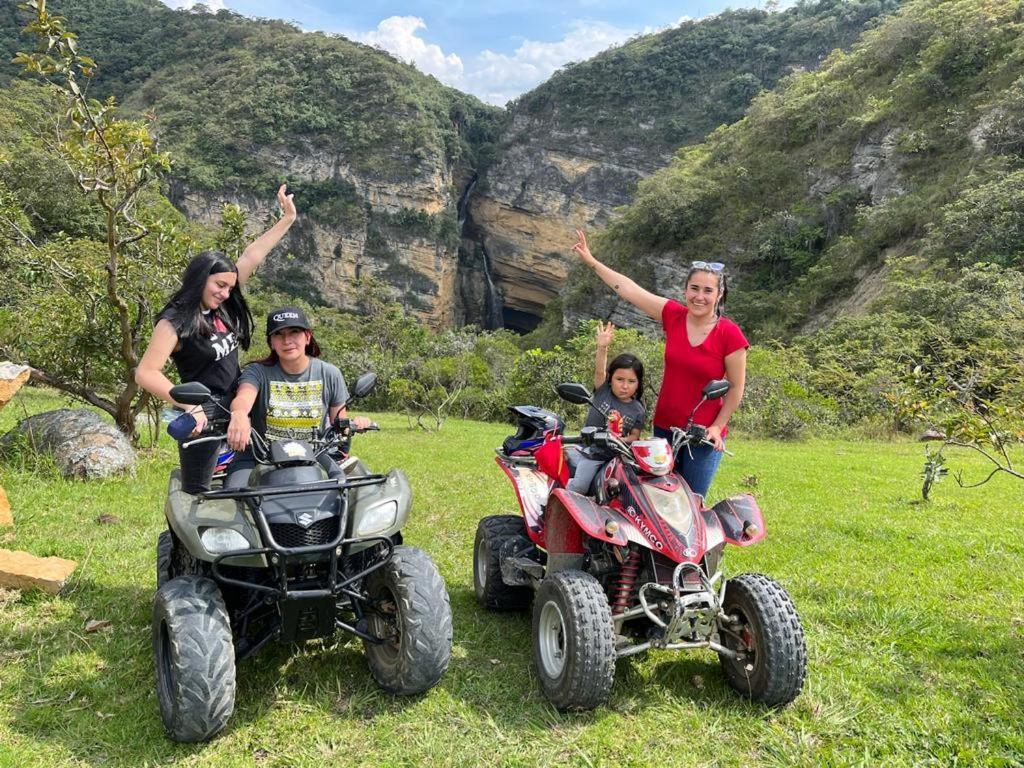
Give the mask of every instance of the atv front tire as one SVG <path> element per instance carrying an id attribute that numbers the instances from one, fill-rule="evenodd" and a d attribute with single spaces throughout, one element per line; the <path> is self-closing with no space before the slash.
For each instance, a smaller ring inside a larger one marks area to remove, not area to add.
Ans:
<path id="1" fill-rule="evenodd" d="M 519 537 L 526 538 L 525 525 L 521 517 L 512 515 L 499 515 L 484 518 L 479 522 L 475 538 L 473 570 L 475 591 L 478 603 L 485 608 L 501 611 L 513 611 L 526 609 L 533 595 L 533 589 L 529 586 L 505 584 L 502 578 L 500 556 L 502 545 L 511 538 Z"/>
<path id="2" fill-rule="evenodd" d="M 407 546 L 396 546 L 388 563 L 367 576 L 366 592 L 378 607 L 367 612 L 370 635 L 385 639 L 381 644 L 364 640 L 364 647 L 371 672 L 379 685 L 388 692 L 399 695 L 413 695 L 427 690 L 438 682 L 449 665 L 453 635 L 450 603 L 445 584 L 431 558 L 421 550 Z"/>
<path id="3" fill-rule="evenodd" d="M 172 740 L 180 742 L 197 742 L 209 740 L 224 728 L 233 711 L 235 696 L 235 657 L 229 618 L 222 595 L 216 583 L 209 579 L 196 576 L 182 576 L 168 581 L 158 590 L 154 599 L 152 628 L 158 702 L 164 727 Z"/>
<path id="4" fill-rule="evenodd" d="M 795 608 L 787 593 L 777 582 L 762 574 L 748 573 L 729 579 L 726 588 L 722 612 L 739 620 L 737 625 L 721 624 L 722 643 L 725 647 L 743 653 L 743 658 L 733 660 L 722 654 L 718 656 L 729 684 L 746 698 L 771 706 L 780 706 L 790 703 L 800 693 L 806 673 L 806 649 L 803 629 Z"/>
<path id="5" fill-rule="evenodd" d="M 533 612 L 533 640 L 535 664 L 543 693 L 559 709 L 585 710 L 594 708 L 606 700 L 614 679 L 616 658 L 610 608 L 604 591 L 595 577 L 580 571 L 561 571 L 550 575 L 543 580 L 536 596 Z"/>
<path id="6" fill-rule="evenodd" d="M 156 564 L 156 569 L 157 589 L 161 587 L 172 578 L 172 562 L 174 541 L 170 530 L 165 530 L 159 534 L 156 550 L 157 555 Z"/>

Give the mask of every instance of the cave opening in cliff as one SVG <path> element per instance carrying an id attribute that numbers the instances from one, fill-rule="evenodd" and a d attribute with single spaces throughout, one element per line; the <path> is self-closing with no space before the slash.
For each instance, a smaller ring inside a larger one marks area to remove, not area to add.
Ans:
<path id="1" fill-rule="evenodd" d="M 537 315 L 507 307 L 503 307 L 501 311 L 503 322 L 503 327 L 516 333 L 525 334 L 535 330 L 540 323 L 542 318 Z"/>

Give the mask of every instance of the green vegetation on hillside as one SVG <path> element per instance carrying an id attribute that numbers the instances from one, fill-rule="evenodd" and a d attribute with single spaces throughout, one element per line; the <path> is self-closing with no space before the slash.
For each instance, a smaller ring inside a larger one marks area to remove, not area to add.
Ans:
<path id="1" fill-rule="evenodd" d="M 905 386 L 918 365 L 926 377 L 950 379 L 972 406 L 1019 403 L 1024 384 L 1024 299 L 1020 290 L 1024 260 L 1024 120 L 1024 9 L 1012 0 L 914 0 L 880 22 L 848 53 L 835 52 L 818 71 L 795 74 L 756 99 L 741 122 L 714 131 L 704 143 L 679 150 L 671 165 L 640 184 L 635 201 L 598 241 L 597 252 L 641 280 L 649 279 L 651 256 L 724 261 L 734 277 L 727 310 L 755 340 L 793 344 L 793 337 L 859 286 L 865 298 L 844 307 L 846 317 L 825 330 L 797 339 L 793 350 L 809 367 L 809 390 L 846 403 L 854 422 Z M 583 307 L 589 292 L 606 290 L 580 269 L 565 303 Z"/>
<path id="2" fill-rule="evenodd" d="M 49 11 L 63 13 L 100 66 L 93 96 L 115 95 L 129 111 L 154 111 L 164 144 L 176 156 L 176 173 L 190 184 L 209 189 L 238 188 L 266 193 L 278 180 L 268 161 L 268 151 L 286 156 L 301 150 L 325 157 L 321 177 L 331 178 L 336 162 L 359 173 L 386 180 L 408 178 L 423 170 L 423 162 L 434 160 L 469 169 L 486 162 L 499 111 L 437 82 L 381 51 L 322 33 L 304 33 L 286 22 L 248 19 L 225 10 L 215 14 L 173 11 L 157 0 L 52 0 Z M 27 46 L 20 32 L 28 16 L 9 3 L 0 12 L 0 56 Z M 0 83 L 10 80 L 16 70 L 0 66 Z"/>
<path id="3" fill-rule="evenodd" d="M 988 261 L 1004 266 L 1021 266 L 1024 244 L 1024 193 L 1020 184 L 1024 128 L 1019 116 L 1024 92 L 1024 17 L 1018 2 L 987 0 L 916 0 L 884 20 L 848 54 L 835 53 L 820 70 L 791 76 L 776 90 L 758 97 L 742 121 L 714 132 L 703 144 L 680 151 L 670 166 L 641 184 L 635 201 L 608 234 L 607 242 L 619 256 L 671 251 L 724 261 L 743 278 L 733 309 L 752 331 L 776 332 L 792 330 L 893 253 L 916 254 L 953 266 Z"/>
<path id="4" fill-rule="evenodd" d="M 714 127 L 740 119 L 753 97 L 795 69 L 815 67 L 834 48 L 847 48 L 878 16 L 896 9 L 898 0 L 801 0 L 793 8 L 774 13 L 751 9 L 732 10 L 653 35 L 645 35 L 580 63 L 570 64 L 540 86 L 510 104 L 511 112 L 530 116 L 552 134 L 543 136 L 544 143 L 592 141 L 609 148 L 634 147 L 652 156 L 668 154 L 680 146 L 703 139 Z"/>

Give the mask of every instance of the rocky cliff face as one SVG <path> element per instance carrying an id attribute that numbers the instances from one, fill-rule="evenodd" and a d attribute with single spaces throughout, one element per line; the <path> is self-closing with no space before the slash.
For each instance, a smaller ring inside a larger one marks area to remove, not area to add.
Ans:
<path id="1" fill-rule="evenodd" d="M 347 310 L 356 310 L 356 279 L 373 277 L 385 284 L 407 310 L 435 329 L 462 323 L 464 311 L 459 293 L 459 246 L 451 190 L 466 186 L 466 172 L 451 167 L 440 155 L 409 163 L 407 177 L 392 180 L 368 176 L 348 166 L 343 155 L 325 153 L 310 145 L 299 143 L 261 149 L 259 162 L 281 178 L 286 178 L 295 192 L 300 217 L 281 245 L 267 261 L 263 271 L 269 282 L 287 292 Z M 252 230 L 261 227 L 278 212 L 273 188 L 264 195 L 224 190 L 213 192 L 178 182 L 172 186 L 171 200 L 191 219 L 215 225 L 224 203 L 236 204 L 245 211 Z M 315 197 L 310 190 L 331 190 L 324 203 L 303 209 Z"/>
<path id="2" fill-rule="evenodd" d="M 301 30 L 285 22 L 245 18 L 230 11 L 173 10 L 157 0 L 51 0 L 49 11 L 65 15 L 82 48 L 99 66 L 88 92 L 101 100 L 114 95 L 126 115 L 149 115 L 162 147 L 174 158 L 168 196 L 190 219 L 216 224 L 224 202 L 236 203 L 246 211 L 250 230 L 259 230 L 274 213 L 276 184 L 287 180 L 301 214 L 298 222 L 264 267 L 263 276 L 283 292 L 347 309 L 355 309 L 354 279 L 376 276 L 408 310 L 433 328 L 461 324 L 465 314 L 459 275 L 459 231 L 456 202 L 473 177 L 478 152 L 486 153 L 502 112 L 443 85 L 382 51 L 335 36 Z M 8 3 L 0 13 L 0 51 L 8 61 L 25 42 L 20 32 L 31 16 Z M 0 68 L 0 88 L 14 70 Z"/>
<path id="3" fill-rule="evenodd" d="M 607 225 L 612 209 L 629 202 L 637 181 L 670 159 L 631 147 L 615 150 L 590 138 L 585 127 L 572 135 L 556 131 L 529 116 L 516 115 L 504 139 L 504 149 L 499 162 L 489 169 L 484 182 L 470 199 L 469 212 L 475 239 L 488 261 L 501 309 L 501 325 L 519 330 L 530 330 L 537 324 L 547 305 L 558 297 L 571 261 L 570 247 L 575 240 L 574 230 L 598 228 Z"/>

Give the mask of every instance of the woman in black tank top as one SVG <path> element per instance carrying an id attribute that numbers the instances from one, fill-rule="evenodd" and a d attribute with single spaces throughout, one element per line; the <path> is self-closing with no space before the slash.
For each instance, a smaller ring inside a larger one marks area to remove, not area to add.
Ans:
<path id="1" fill-rule="evenodd" d="M 143 389 L 177 407 L 192 413 L 196 420 L 195 437 L 207 426 L 207 415 L 202 409 L 178 404 L 170 396 L 171 382 L 162 371 L 169 358 L 173 360 L 181 382 L 199 381 L 228 403 L 240 372 L 237 348 L 248 349 L 253 327 L 253 319 L 242 293 L 242 286 L 289 230 L 297 215 L 292 196 L 283 184 L 276 195 L 283 215 L 272 227 L 247 246 L 236 265 L 222 252 L 206 251 L 194 256 L 184 271 L 181 286 L 160 312 L 148 347 L 135 371 L 135 380 Z M 208 490 L 219 447 L 213 442 L 178 450 L 182 471 L 182 488 L 190 494 Z"/>

